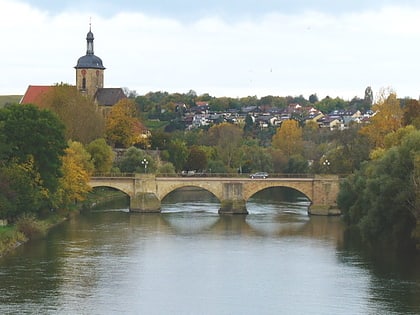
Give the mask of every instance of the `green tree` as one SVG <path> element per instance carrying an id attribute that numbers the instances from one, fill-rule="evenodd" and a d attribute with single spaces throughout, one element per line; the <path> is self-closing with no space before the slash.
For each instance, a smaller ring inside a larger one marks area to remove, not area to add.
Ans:
<path id="1" fill-rule="evenodd" d="M 86 149 L 89 153 L 93 162 L 95 171 L 101 173 L 109 173 L 111 170 L 114 158 L 114 153 L 111 147 L 106 143 L 105 139 L 101 138 L 93 141 L 87 145 Z"/>
<path id="2" fill-rule="evenodd" d="M 173 164 L 175 168 L 178 172 L 183 170 L 183 167 L 188 156 L 188 149 L 184 141 L 180 139 L 174 139 L 174 140 L 170 142 L 168 149 L 169 157 L 169 161 Z"/>
<path id="3" fill-rule="evenodd" d="M 362 168 L 347 178 L 341 187 L 338 197 L 338 205 L 342 210 L 345 222 L 349 225 L 358 227 L 363 237 L 367 242 L 383 244 L 390 244 L 398 248 L 405 248 L 413 245 L 412 233 L 420 216 L 418 208 L 419 190 L 416 185 L 419 181 L 420 131 L 416 130 L 405 136 L 400 145 L 391 147 L 379 158 L 364 164 Z"/>
<path id="4" fill-rule="evenodd" d="M 192 146 L 189 151 L 189 154 L 186 161 L 184 169 L 189 170 L 205 170 L 207 167 L 207 157 L 206 152 L 199 147 L 197 146 Z"/>
<path id="5" fill-rule="evenodd" d="M 13 161 L 13 162 L 19 164 L 33 161 L 34 170 L 40 174 L 40 178 L 44 187 L 53 192 L 57 189 L 58 179 L 61 175 L 61 157 L 64 153 L 66 147 L 66 143 L 64 137 L 64 126 L 55 114 L 48 110 L 41 110 L 32 105 L 14 105 L 0 110 L 0 141 L 5 141 L 0 146 L 1 151 L 0 155 L 5 163 Z"/>
<path id="6" fill-rule="evenodd" d="M 117 165 L 121 172 L 128 173 L 140 173 L 151 172 L 153 173 L 156 169 L 155 160 L 144 151 L 135 147 L 129 147 L 123 155 L 121 159 L 117 164 Z"/>
<path id="7" fill-rule="evenodd" d="M 315 93 L 316 94 L 311 94 L 309 97 L 309 102 L 312 104 L 314 104 L 318 102 L 319 100 L 317 94 Z"/>
<path id="8" fill-rule="evenodd" d="M 212 126 L 209 130 L 207 134 L 207 143 L 216 147 L 219 158 L 225 163 L 226 167 L 230 168 L 234 168 L 236 162 L 237 154 L 238 153 L 237 148 L 241 146 L 243 130 L 239 127 L 235 125 L 228 123 L 223 123 L 218 125 Z"/>
<path id="9" fill-rule="evenodd" d="M 29 161 L 16 163 L 15 161 L 10 162 L 5 166 L 0 167 L 0 218 L 7 219 L 12 222 L 23 213 L 31 212 L 38 214 L 42 211 L 48 201 L 47 196 L 49 195 L 47 191 L 42 185 L 39 173 L 35 170 L 33 158 L 28 160 Z"/>

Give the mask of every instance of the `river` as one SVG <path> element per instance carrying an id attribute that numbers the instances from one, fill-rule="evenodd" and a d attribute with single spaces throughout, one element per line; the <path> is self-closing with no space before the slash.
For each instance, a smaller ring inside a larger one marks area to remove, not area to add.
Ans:
<path id="1" fill-rule="evenodd" d="M 312 314 L 420 314 L 420 257 L 369 252 L 345 231 L 340 218 L 308 216 L 306 202 L 291 202 L 257 195 L 246 204 L 250 213 L 246 216 L 219 216 L 217 212 L 219 204 L 212 198 L 185 191 L 174 193 L 164 201 L 161 214 L 143 214 L 129 213 L 126 206 L 94 210 L 83 214 L 51 230 L 46 239 L 34 241 L 21 246 L 7 256 L 0 258 L 0 314 Z"/>

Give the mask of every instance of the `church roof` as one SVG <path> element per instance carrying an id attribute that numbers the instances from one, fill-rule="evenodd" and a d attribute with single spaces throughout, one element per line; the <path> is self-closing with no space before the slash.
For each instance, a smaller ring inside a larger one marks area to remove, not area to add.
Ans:
<path id="1" fill-rule="evenodd" d="M 25 93 L 20 102 L 20 104 L 38 104 L 39 102 L 45 94 L 51 90 L 54 86 L 45 86 L 33 85 L 29 85 Z"/>
<path id="2" fill-rule="evenodd" d="M 126 96 L 122 88 L 99 88 L 96 93 L 95 95 L 95 99 L 98 105 L 103 106 L 112 106 L 122 99 L 126 98 Z"/>
<path id="3" fill-rule="evenodd" d="M 75 67 L 76 69 L 80 68 L 97 69 L 105 69 L 105 67 L 104 67 L 101 59 L 95 55 L 91 54 L 92 55 L 86 55 L 79 58 L 76 66 Z"/>
<path id="4" fill-rule="evenodd" d="M 103 65 L 102 60 L 98 56 L 94 55 L 94 46 L 93 42 L 94 40 L 94 36 L 89 27 L 89 31 L 87 34 L 86 38 L 87 44 L 87 48 L 86 55 L 79 58 L 76 66 L 75 67 L 76 69 L 80 68 L 97 69 L 106 69 Z"/>

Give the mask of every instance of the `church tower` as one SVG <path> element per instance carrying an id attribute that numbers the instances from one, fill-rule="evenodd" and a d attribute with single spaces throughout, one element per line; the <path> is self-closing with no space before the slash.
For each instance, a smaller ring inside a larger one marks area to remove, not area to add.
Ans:
<path id="1" fill-rule="evenodd" d="M 94 55 L 94 48 L 93 44 L 94 38 L 93 34 L 91 31 L 91 26 L 89 26 L 89 31 L 86 38 L 87 42 L 87 48 L 86 55 L 79 58 L 77 64 L 74 68 L 76 69 L 76 86 L 78 90 L 84 94 L 94 98 L 97 91 L 104 87 L 104 72 L 105 68 L 102 63 L 102 60 L 98 57 Z"/>

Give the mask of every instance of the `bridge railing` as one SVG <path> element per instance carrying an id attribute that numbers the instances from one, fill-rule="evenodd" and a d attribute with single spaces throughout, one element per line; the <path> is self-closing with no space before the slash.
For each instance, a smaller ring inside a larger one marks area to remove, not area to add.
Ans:
<path id="1" fill-rule="evenodd" d="M 146 174 L 142 173 L 96 173 L 91 176 L 92 179 L 97 178 L 130 178 L 147 176 L 151 176 L 171 178 L 176 178 L 180 177 L 187 178 L 197 178 L 201 177 L 203 178 L 207 177 L 228 178 L 250 178 L 251 173 L 244 173 L 240 174 L 236 173 L 211 173 L 209 172 L 203 173 L 199 173 L 189 174 L 186 175 L 182 173 L 161 173 L 157 174 L 149 173 Z M 299 173 L 269 173 L 268 179 L 273 178 L 313 178 L 317 175 L 329 175 L 327 174 Z M 342 174 L 338 177 L 343 178 L 349 174 L 344 175 Z"/>

